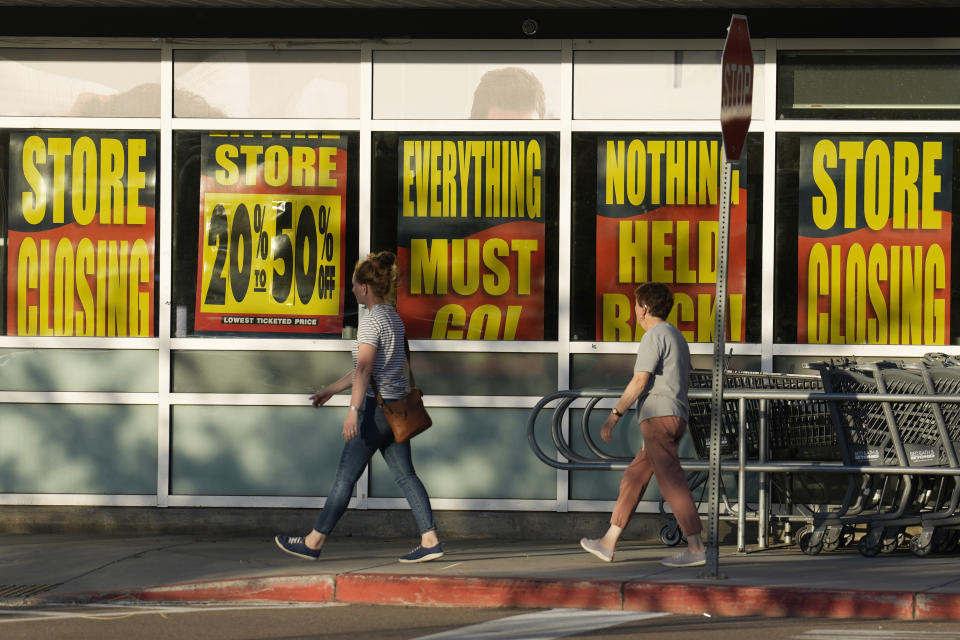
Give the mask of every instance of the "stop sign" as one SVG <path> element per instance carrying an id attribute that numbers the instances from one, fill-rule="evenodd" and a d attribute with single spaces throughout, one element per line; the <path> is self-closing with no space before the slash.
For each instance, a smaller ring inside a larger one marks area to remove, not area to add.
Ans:
<path id="1" fill-rule="evenodd" d="M 733 14 L 721 58 L 722 75 L 721 80 L 721 127 L 725 152 L 728 160 L 739 161 L 752 115 L 753 72 L 754 65 L 746 16 Z"/>

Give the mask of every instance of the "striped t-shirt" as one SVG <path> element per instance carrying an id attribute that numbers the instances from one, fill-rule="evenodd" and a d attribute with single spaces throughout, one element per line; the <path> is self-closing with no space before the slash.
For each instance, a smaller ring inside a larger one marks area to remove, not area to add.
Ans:
<path id="1" fill-rule="evenodd" d="M 357 340 L 353 350 L 353 360 L 355 369 L 358 361 L 358 345 L 362 343 L 374 346 L 377 351 L 372 375 L 376 382 L 383 399 L 395 399 L 403 397 L 409 390 L 409 382 L 406 365 L 406 358 L 404 346 L 405 328 L 402 320 L 394 306 L 387 304 L 377 304 L 359 320 L 357 334 Z M 372 383 L 367 389 L 367 396 L 375 396 Z"/>

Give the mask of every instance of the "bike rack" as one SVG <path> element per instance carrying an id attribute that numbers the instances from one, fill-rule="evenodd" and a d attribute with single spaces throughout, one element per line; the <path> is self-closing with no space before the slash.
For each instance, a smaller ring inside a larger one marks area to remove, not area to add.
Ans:
<path id="1" fill-rule="evenodd" d="M 750 520 L 758 522 L 758 547 L 765 550 L 769 538 L 770 508 L 765 473 L 816 472 L 858 474 L 905 474 L 947 476 L 960 475 L 960 468 L 892 466 L 861 466 L 830 462 L 788 461 L 769 461 L 765 400 L 825 401 L 830 402 L 854 400 L 880 402 L 897 402 L 960 403 L 960 395 L 925 395 L 842 393 L 830 393 L 773 389 L 723 389 L 724 400 L 733 399 L 738 401 L 739 423 L 737 461 L 720 461 L 720 471 L 738 474 L 738 505 L 746 504 L 746 477 L 748 473 L 759 473 L 759 514 Z M 624 389 L 589 389 L 560 390 L 544 397 L 532 408 L 527 421 L 527 438 L 532 451 L 540 461 L 554 468 L 570 471 L 587 470 L 624 470 L 633 458 L 612 456 L 603 451 L 589 433 L 590 413 L 605 399 L 620 398 Z M 563 432 L 566 414 L 572 408 L 581 408 L 585 411 L 580 422 L 584 440 L 594 457 L 588 458 L 574 452 Z M 746 430 L 746 400 L 761 400 L 758 461 L 748 462 Z M 535 430 L 538 417 L 552 403 L 556 403 L 551 420 L 551 438 L 557 451 L 556 459 L 547 454 L 537 441 Z M 724 518 L 738 521 L 738 551 L 745 552 L 746 509 L 738 508 L 736 516 Z M 709 460 L 681 459 L 681 466 L 688 471 L 709 471 Z M 689 389 L 689 399 L 710 399 L 711 389 Z"/>

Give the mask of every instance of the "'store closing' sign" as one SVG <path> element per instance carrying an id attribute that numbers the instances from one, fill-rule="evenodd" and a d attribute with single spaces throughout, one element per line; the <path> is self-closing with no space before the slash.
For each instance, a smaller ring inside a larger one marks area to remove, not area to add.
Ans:
<path id="1" fill-rule="evenodd" d="M 734 14 L 730 24 L 721 59 L 722 74 L 721 83 L 721 125 L 724 147 L 727 159 L 733 161 L 739 161 L 752 115 L 752 101 L 754 66 L 746 16 Z"/>

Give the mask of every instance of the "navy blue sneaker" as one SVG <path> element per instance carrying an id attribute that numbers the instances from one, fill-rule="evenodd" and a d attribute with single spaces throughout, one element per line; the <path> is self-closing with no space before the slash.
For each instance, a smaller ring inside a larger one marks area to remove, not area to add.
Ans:
<path id="1" fill-rule="evenodd" d="M 402 563 L 416 563 L 425 562 L 441 558 L 444 554 L 440 544 L 427 548 L 419 546 L 409 553 L 398 560 Z"/>
<path id="2" fill-rule="evenodd" d="M 304 537 L 294 537 L 278 535 L 275 538 L 276 545 L 285 552 L 298 557 L 310 560 L 317 560 L 321 553 L 321 549 L 314 549 L 310 548 L 306 545 Z"/>

